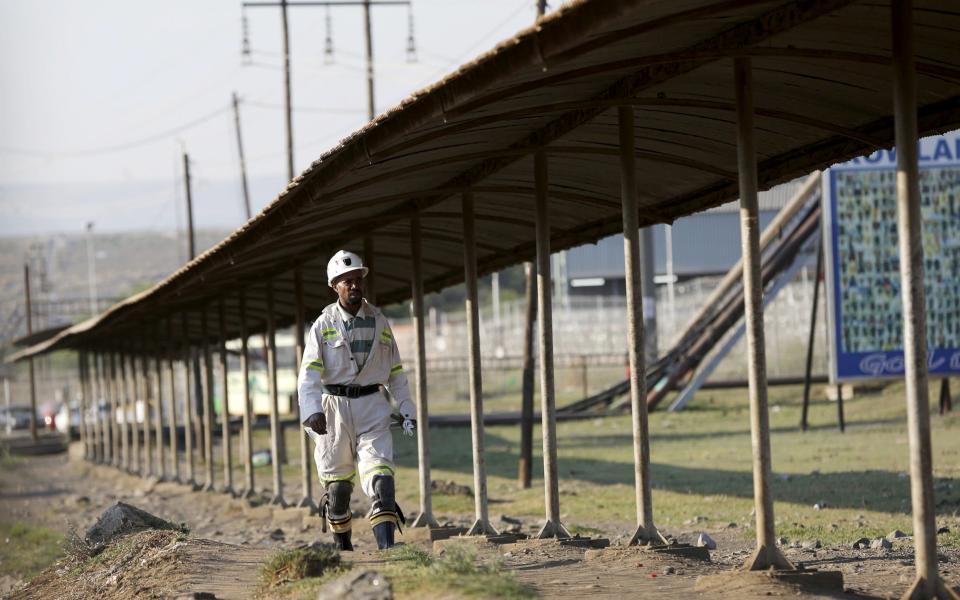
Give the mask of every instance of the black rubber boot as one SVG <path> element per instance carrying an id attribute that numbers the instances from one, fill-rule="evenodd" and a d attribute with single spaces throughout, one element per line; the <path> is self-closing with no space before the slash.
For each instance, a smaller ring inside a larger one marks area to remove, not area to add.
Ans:
<path id="1" fill-rule="evenodd" d="M 352 531 L 348 531 L 343 533 L 334 533 L 334 538 L 338 549 L 342 551 L 352 551 L 354 550 L 351 539 L 352 535 Z"/>
<path id="2" fill-rule="evenodd" d="M 373 532 L 380 550 L 387 549 L 395 545 L 394 537 L 396 524 L 388 521 L 379 524 L 373 527 Z"/>

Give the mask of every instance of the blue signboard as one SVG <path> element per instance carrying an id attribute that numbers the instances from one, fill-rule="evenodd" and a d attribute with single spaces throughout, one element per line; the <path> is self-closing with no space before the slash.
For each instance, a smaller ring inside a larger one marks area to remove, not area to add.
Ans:
<path id="1" fill-rule="evenodd" d="M 905 371 L 902 338 L 902 310 L 896 206 L 896 149 L 878 151 L 833 167 L 823 174 L 824 223 L 831 381 L 902 377 Z M 929 370 L 931 374 L 960 374 L 960 131 L 920 140 L 919 150 L 925 294 Z"/>

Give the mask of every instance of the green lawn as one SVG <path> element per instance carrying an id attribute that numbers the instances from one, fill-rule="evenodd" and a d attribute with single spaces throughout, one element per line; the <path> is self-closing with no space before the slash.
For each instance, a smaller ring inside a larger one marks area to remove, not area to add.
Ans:
<path id="1" fill-rule="evenodd" d="M 820 538 L 824 543 L 854 540 L 862 536 L 885 534 L 894 529 L 912 531 L 909 502 L 908 453 L 903 385 L 897 383 L 874 395 L 861 395 L 845 402 L 847 429 L 842 435 L 836 428 L 836 403 L 827 402 L 817 390 L 810 413 L 810 431 L 799 432 L 801 387 L 770 388 L 770 398 L 775 506 L 778 534 L 793 538 Z M 654 412 L 650 418 L 654 510 L 657 524 L 668 532 L 693 528 L 683 523 L 695 516 L 707 517 L 701 527 L 720 527 L 737 522 L 746 536 L 752 536 L 752 487 L 749 412 L 746 390 L 703 391 L 682 413 Z M 629 416 L 561 423 L 558 428 L 561 511 L 566 526 L 599 527 L 635 520 L 631 421 Z M 532 489 L 519 491 L 516 485 L 519 427 L 487 427 L 485 441 L 491 516 L 543 516 L 543 479 L 535 479 Z M 950 521 L 954 533 L 941 536 L 941 543 L 960 547 L 960 434 L 960 414 L 940 418 L 933 411 L 933 453 L 938 525 Z M 431 434 L 432 479 L 449 479 L 473 487 L 470 436 L 466 429 L 432 429 Z M 397 435 L 396 453 L 399 466 L 399 489 L 409 513 L 418 507 L 415 441 Z M 473 513 L 472 498 L 434 495 L 435 514 Z M 535 429 L 535 477 L 542 474 L 540 431 Z M 812 505 L 825 502 L 829 508 L 816 511 Z"/>
<path id="2" fill-rule="evenodd" d="M 0 522 L 0 575 L 7 575 L 29 579 L 50 565 L 63 554 L 62 544 L 63 534 L 46 528 L 32 526 L 20 521 L 12 523 Z"/>

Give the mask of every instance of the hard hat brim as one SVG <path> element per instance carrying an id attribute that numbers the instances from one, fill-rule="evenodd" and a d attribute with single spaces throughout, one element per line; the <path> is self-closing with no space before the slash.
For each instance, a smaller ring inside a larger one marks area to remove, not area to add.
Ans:
<path id="1" fill-rule="evenodd" d="M 333 287 L 337 280 L 341 279 L 350 273 L 354 273 L 358 271 L 362 271 L 362 277 L 366 277 L 369 272 L 369 268 L 364 266 L 362 267 L 357 267 L 349 269 L 340 273 L 333 279 L 328 281 L 328 286 Z"/>

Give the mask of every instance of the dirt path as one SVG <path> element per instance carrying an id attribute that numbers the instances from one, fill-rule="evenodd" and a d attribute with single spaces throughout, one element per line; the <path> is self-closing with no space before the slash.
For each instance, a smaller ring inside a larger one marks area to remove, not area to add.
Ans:
<path id="1" fill-rule="evenodd" d="M 117 501 L 125 501 L 167 520 L 187 525 L 192 542 L 183 548 L 183 557 L 172 579 L 176 592 L 209 591 L 221 598 L 251 598 L 257 588 L 258 566 L 273 549 L 329 540 L 330 534 L 321 534 L 318 519 L 307 514 L 304 509 L 280 509 L 268 506 L 253 506 L 222 494 L 193 492 L 178 483 L 154 483 L 79 460 L 74 445 L 72 458 L 65 455 L 29 458 L 0 470 L 0 521 L 24 521 L 62 531 L 71 526 L 82 532 L 109 506 Z M 628 548 L 585 561 L 585 549 L 555 546 L 523 545 L 486 549 L 502 554 L 506 566 L 521 581 L 533 587 L 544 598 L 568 597 L 575 593 L 599 598 L 632 597 L 645 590 L 666 597 L 690 597 L 698 576 L 731 570 L 744 562 L 753 544 L 736 528 L 709 531 L 720 546 L 709 563 L 642 554 Z M 785 548 L 788 558 L 812 568 L 842 570 L 849 597 L 885 597 L 901 595 L 913 579 L 912 549 L 907 542 L 890 551 L 825 548 L 817 549 Z M 357 554 L 346 558 L 358 566 L 377 566 L 376 546 L 367 527 L 362 524 L 355 531 Z M 941 569 L 950 582 L 958 580 L 960 551 L 946 550 Z M 629 530 L 629 524 L 595 524 L 610 536 Z M 795 595 L 795 591 L 779 588 L 757 590 L 756 596 Z M 692 541 L 694 532 L 673 532 L 683 541 Z M 535 526 L 535 520 L 523 520 L 524 531 Z M 750 597 L 742 591 L 728 597 Z"/>

